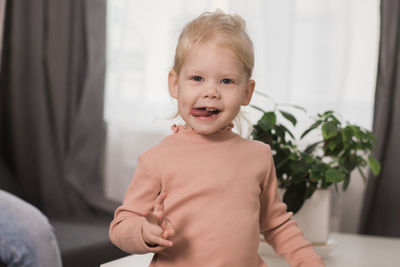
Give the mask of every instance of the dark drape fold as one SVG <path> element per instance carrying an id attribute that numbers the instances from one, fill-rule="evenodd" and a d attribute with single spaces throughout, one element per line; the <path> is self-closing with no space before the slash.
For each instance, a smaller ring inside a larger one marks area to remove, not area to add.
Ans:
<path id="1" fill-rule="evenodd" d="M 400 209 L 398 205 L 400 202 L 400 131 L 400 1 L 386 0 L 381 0 L 381 28 L 379 57 L 377 81 L 375 100 L 373 131 L 377 138 L 377 145 L 375 150 L 376 156 L 382 165 L 382 170 L 380 174 L 377 178 L 370 177 L 367 187 L 361 220 L 360 231 L 363 234 L 379 235 L 400 237 Z"/>
<path id="2" fill-rule="evenodd" d="M 51 216 L 85 215 L 113 211 L 117 205 L 106 200 L 103 193 L 103 163 L 106 129 L 103 112 L 105 65 L 106 23 L 106 0 L 38 0 L 32 1 L 14 0 L 7 1 L 4 34 L 2 64 L 0 80 L 1 91 L 0 110 L 0 152 L 7 167 L 21 190 L 23 198 L 38 207 Z"/>

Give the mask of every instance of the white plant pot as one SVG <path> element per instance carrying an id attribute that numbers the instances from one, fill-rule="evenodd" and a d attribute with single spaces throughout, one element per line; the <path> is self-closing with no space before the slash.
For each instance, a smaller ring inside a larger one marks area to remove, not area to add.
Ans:
<path id="1" fill-rule="evenodd" d="M 293 218 L 297 223 L 299 227 L 303 232 L 305 239 L 315 244 L 324 244 L 328 241 L 330 225 L 329 226 L 330 216 L 331 190 L 328 189 L 324 190 L 316 190 L 311 198 L 307 199 L 304 204 L 299 211 L 299 212 L 294 215 Z M 283 196 L 284 191 L 280 190 L 279 194 Z"/>

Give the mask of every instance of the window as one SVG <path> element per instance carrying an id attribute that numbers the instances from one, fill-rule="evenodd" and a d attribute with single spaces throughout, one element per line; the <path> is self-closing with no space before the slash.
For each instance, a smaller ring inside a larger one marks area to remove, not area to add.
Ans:
<path id="1" fill-rule="evenodd" d="M 136 157 L 169 133 L 171 122 L 168 118 L 176 112 L 176 106 L 169 96 L 167 86 L 167 75 L 172 65 L 176 41 L 184 24 L 204 11 L 212 11 L 219 8 L 229 13 L 238 13 L 246 20 L 249 34 L 253 40 L 255 48 L 255 63 L 254 76 L 257 90 L 271 96 L 276 102 L 296 104 L 304 107 L 312 114 L 330 109 L 336 110 L 347 120 L 371 129 L 379 37 L 379 0 L 286 0 L 282 1 L 264 0 L 243 1 L 237 0 L 211 0 L 207 1 L 187 0 L 151 0 L 147 1 L 133 0 L 109 0 L 108 5 L 108 57 L 106 91 L 105 118 L 108 124 L 107 171 L 106 188 L 107 194 L 111 199 L 121 200 L 135 168 Z M 251 103 L 263 106 L 268 101 L 256 95 Z M 261 114 L 248 108 L 250 121 L 256 121 Z"/>

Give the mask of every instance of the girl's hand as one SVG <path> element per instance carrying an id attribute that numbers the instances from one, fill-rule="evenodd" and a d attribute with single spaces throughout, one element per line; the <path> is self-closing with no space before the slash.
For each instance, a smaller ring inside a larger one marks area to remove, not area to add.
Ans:
<path id="1" fill-rule="evenodd" d="M 166 193 L 162 193 L 157 197 L 153 212 L 149 212 L 144 215 L 146 219 L 142 227 L 142 235 L 145 242 L 150 246 L 155 248 L 153 252 L 157 252 L 162 250 L 173 245 L 173 241 L 167 240 L 171 238 L 175 235 L 175 230 L 169 220 L 165 215 L 164 210 L 164 201 L 166 197 Z"/>

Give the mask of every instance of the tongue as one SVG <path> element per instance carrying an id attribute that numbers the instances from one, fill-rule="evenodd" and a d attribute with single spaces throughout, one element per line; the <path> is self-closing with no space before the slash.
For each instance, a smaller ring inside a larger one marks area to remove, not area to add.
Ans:
<path id="1" fill-rule="evenodd" d="M 199 109 L 193 108 L 190 110 L 190 114 L 194 116 L 202 117 L 206 117 L 211 116 L 215 113 L 212 113 L 212 112 L 205 109 Z"/>

